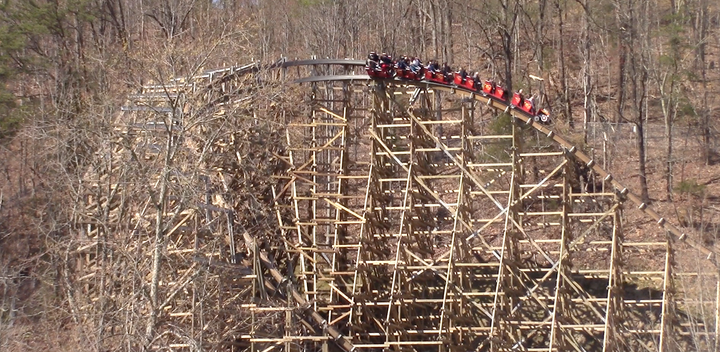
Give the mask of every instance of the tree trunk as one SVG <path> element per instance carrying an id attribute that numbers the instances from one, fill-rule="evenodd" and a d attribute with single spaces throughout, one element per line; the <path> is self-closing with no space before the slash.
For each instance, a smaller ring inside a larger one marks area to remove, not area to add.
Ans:
<path id="1" fill-rule="evenodd" d="M 543 51 L 544 47 L 545 26 L 544 25 L 546 20 L 545 17 L 545 11 L 547 0 L 539 0 L 539 10 L 538 18 L 535 42 L 535 56 L 539 72 L 542 73 L 544 70 L 544 55 Z"/>
<path id="2" fill-rule="evenodd" d="M 649 80 L 648 65 L 650 61 L 648 57 L 650 48 L 649 41 L 649 35 L 644 35 L 639 38 L 635 37 L 640 42 L 633 47 L 640 47 L 640 62 L 634 59 L 635 68 L 640 70 L 641 82 L 640 87 L 641 87 L 637 118 L 638 122 L 638 142 L 640 182 L 641 190 L 641 198 L 644 203 L 649 204 L 650 200 L 648 187 L 646 166 L 647 160 L 646 142 L 644 136 L 644 126 L 648 116 L 648 88 Z M 640 33 L 649 33 L 649 0 L 642 0 L 643 9 L 635 12 L 640 14 Z"/>
<path id="3" fill-rule="evenodd" d="M 448 0 L 443 0 L 441 8 L 442 10 L 441 18 L 443 19 L 443 41 L 442 45 L 443 53 L 443 60 L 450 65 L 454 64 L 453 63 L 453 46 L 452 23 L 452 11 L 451 4 Z"/>
<path id="4" fill-rule="evenodd" d="M 590 12 L 588 0 L 583 0 L 582 4 L 584 8 L 583 19 L 583 25 L 582 42 L 585 44 L 582 46 L 583 64 L 583 82 L 584 104 L 583 131 L 583 140 L 586 145 L 588 141 L 588 128 L 589 122 L 592 116 L 592 106 L 591 93 L 592 89 L 591 72 L 591 52 L 590 29 Z"/>
<path id="5" fill-rule="evenodd" d="M 165 236 L 165 211 L 168 189 L 170 170 L 172 165 L 174 145 L 173 141 L 174 137 L 171 126 L 173 126 L 171 119 L 166 119 L 166 126 L 170 126 L 168 130 L 165 159 L 159 182 L 159 194 L 155 202 L 156 213 L 155 238 L 153 253 L 150 290 L 149 294 L 150 302 L 149 314 L 146 327 L 146 338 L 145 349 L 148 350 L 153 339 L 154 332 L 159 312 L 159 306 L 158 291 L 161 274 L 162 258 L 164 254 L 166 245 Z"/>
<path id="6" fill-rule="evenodd" d="M 433 58 L 440 58 L 439 51 L 439 37 L 440 39 L 438 20 L 439 22 L 438 15 L 438 8 L 436 2 L 432 1 L 428 3 L 430 8 L 428 13 L 430 14 L 432 23 L 431 30 L 431 35 L 433 46 L 434 54 Z"/>
<path id="7" fill-rule="evenodd" d="M 699 67 L 703 81 L 706 81 L 706 45 L 708 25 L 708 5 L 707 0 L 699 0 L 696 18 L 694 24 L 695 42 L 698 43 L 696 50 L 695 61 L 696 71 Z"/>
<path id="8" fill-rule="evenodd" d="M 704 157 L 705 159 L 705 164 L 709 166 L 712 162 L 711 153 L 712 155 L 711 144 L 712 140 L 710 120 L 710 112 L 708 103 L 708 99 L 709 93 L 706 88 L 702 99 L 701 120 Z"/>
<path id="9" fill-rule="evenodd" d="M 698 7 L 697 16 L 694 24 L 695 42 L 698 43 L 696 48 L 695 63 L 696 69 L 700 69 L 704 94 L 701 100 L 700 117 L 700 124 L 702 129 L 703 151 L 703 155 L 706 165 L 710 165 L 712 161 L 711 158 L 711 143 L 710 114 L 708 104 L 707 70 L 706 61 L 706 46 L 708 26 L 708 0 L 698 0 Z"/>
<path id="10" fill-rule="evenodd" d="M 637 145 L 639 157 L 639 170 L 641 193 L 641 198 L 644 203 L 649 204 L 650 202 L 647 179 L 646 162 L 646 154 L 645 133 L 644 128 L 645 126 L 643 117 L 646 112 L 644 107 L 640 107 L 637 125 Z M 646 89 L 646 85 L 642 84 L 643 95 L 647 95 Z M 645 96 L 641 100 L 641 106 L 645 103 Z"/>
<path id="11" fill-rule="evenodd" d="M 505 85 L 508 92 L 513 93 L 513 72 L 514 50 L 513 40 L 514 36 L 515 24 L 517 20 L 517 12 L 514 5 L 512 5 L 510 0 L 502 0 L 501 5 L 503 9 L 502 16 L 502 26 L 500 27 L 505 66 Z"/>
<path id="12" fill-rule="evenodd" d="M 559 21 L 559 31 L 560 39 L 559 37 L 560 55 L 559 53 L 560 61 L 560 67 L 562 95 L 563 113 L 569 124 L 569 128 L 574 128 L 574 123 L 572 117 L 572 113 L 569 96 L 569 87 L 566 69 L 565 58 L 565 46 L 564 19 L 563 6 L 560 1 L 556 1 L 557 14 Z"/>
<path id="13" fill-rule="evenodd" d="M 669 51 L 666 56 L 671 59 L 670 65 L 667 71 L 663 73 L 663 79 L 659 81 L 659 85 L 665 129 L 666 147 L 665 177 L 666 187 L 666 200 L 671 201 L 673 196 L 673 137 L 672 137 L 674 122 L 677 115 L 678 103 L 679 99 L 677 89 L 677 83 L 679 67 L 681 60 L 681 47 L 678 45 L 680 32 L 677 28 L 681 28 L 682 24 L 678 19 L 679 12 L 682 9 L 678 7 L 673 7 L 673 17 L 669 30 L 670 40 Z M 669 79 L 669 87 L 666 86 Z M 662 66 L 661 62 L 658 66 Z"/>
<path id="14" fill-rule="evenodd" d="M 677 107 L 676 105 L 673 109 L 672 115 L 666 118 L 665 124 L 666 136 L 667 148 L 665 176 L 666 182 L 666 198 L 669 202 L 672 200 L 673 184 L 673 149 L 672 145 L 673 141 L 672 135 L 673 131 L 673 121 L 675 118 Z"/>
<path id="15" fill-rule="evenodd" d="M 619 33 L 618 34 L 618 80 L 616 85 L 617 97 L 616 112 L 615 123 L 622 123 L 625 119 L 623 111 L 625 102 L 626 82 L 625 78 L 626 74 L 628 37 L 626 26 L 627 24 L 624 17 L 627 15 L 623 0 L 617 0 L 615 4 L 617 25 Z"/>

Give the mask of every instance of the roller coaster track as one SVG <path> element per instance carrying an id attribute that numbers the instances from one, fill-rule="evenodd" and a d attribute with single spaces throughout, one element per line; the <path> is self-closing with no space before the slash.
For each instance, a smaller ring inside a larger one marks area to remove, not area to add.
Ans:
<path id="1" fill-rule="evenodd" d="M 323 75 L 306 77 L 298 79 L 294 82 L 302 84 L 326 84 L 330 82 L 337 82 L 345 85 L 352 84 L 359 84 L 374 85 L 379 88 L 375 91 L 386 91 L 390 86 L 401 87 L 415 87 L 416 91 L 408 104 L 407 111 L 411 119 L 411 124 L 419 127 L 430 139 L 430 144 L 434 143 L 459 166 L 464 163 L 454 158 L 448 147 L 443 147 L 441 140 L 425 127 L 420 119 L 413 114 L 413 107 L 417 94 L 420 90 L 424 92 L 433 91 L 443 91 L 452 93 L 469 95 L 470 99 L 492 108 L 506 113 L 512 116 L 513 124 L 531 127 L 539 133 L 547 137 L 561 147 L 566 156 L 571 156 L 590 169 L 606 184 L 613 187 L 619 203 L 623 203 L 628 200 L 635 204 L 638 210 L 651 219 L 668 234 L 667 255 L 663 291 L 665 292 L 663 300 L 668 299 L 670 290 L 669 286 L 672 259 L 670 243 L 683 242 L 696 249 L 715 264 L 716 248 L 707 248 L 689 237 L 676 227 L 668 222 L 648 205 L 643 202 L 640 197 L 630 191 L 609 173 L 601 168 L 597 162 L 569 142 L 553 131 L 546 125 L 536 122 L 533 117 L 520 110 L 509 105 L 505 102 L 494 99 L 484 94 L 472 91 L 459 87 L 431 82 L 397 79 L 371 79 L 368 75 L 357 74 L 345 75 Z M 555 331 L 545 332 L 551 336 L 547 349 L 552 350 L 562 345 L 561 349 L 591 350 L 591 348 L 584 346 L 572 337 L 558 338 Z M 480 342 L 474 342 L 470 345 L 479 349 L 488 348 L 492 350 L 503 350 L 509 346 L 511 351 L 517 348 L 526 348 L 526 341 L 509 339 L 514 343 L 507 345 L 501 342 L 493 347 L 492 337 L 488 337 Z M 659 342 L 655 347 L 661 351 L 666 350 L 670 344 L 667 342 L 668 338 L 666 334 L 668 329 L 660 328 Z M 523 200 L 524 196 L 509 202 L 505 208 L 496 201 L 495 202 L 499 209 L 506 214 L 507 218 L 517 224 L 511 217 L 509 209 Z M 398 257 L 396 257 L 393 272 L 393 282 L 401 265 L 399 259 L 402 236 L 398 240 Z M 602 350 L 627 349 L 629 345 L 623 347 L 613 346 L 612 342 L 606 340 L 602 344 Z M 391 148 L 385 146 L 377 135 L 372 134 L 373 138 L 379 143 L 386 154 L 393 154 Z M 433 258 L 433 262 L 453 256 L 452 249 L 442 254 Z M 454 210 L 440 199 L 436 198 L 439 204 L 458 217 L 458 209 Z M 609 314 L 605 320 L 606 326 L 606 339 L 613 335 L 609 332 L 612 328 L 607 324 L 611 319 Z M 477 240 L 479 230 L 464 238 L 468 241 Z M 513 308 L 509 310 L 511 315 L 519 309 L 522 303 L 510 304 Z M 528 339 L 536 335 L 540 330 L 524 331 Z M 416 349 L 424 343 L 419 339 L 412 342 L 407 341 Z M 392 338 L 388 336 L 384 348 L 392 347 Z M 663 304 L 661 320 L 665 321 L 666 310 L 666 304 Z M 462 175 L 473 178 L 473 174 L 462 168 Z M 539 283 L 532 288 L 524 287 L 528 291 L 528 295 L 532 295 L 534 289 L 538 287 Z M 547 178 L 533 186 L 533 190 L 540 188 Z M 394 100 L 393 94 L 387 93 L 385 98 L 390 101 Z M 418 185 L 425 188 L 428 192 L 433 193 L 427 186 L 418 181 Z M 537 249 L 552 263 L 551 259 L 536 245 Z M 554 270 L 560 271 L 557 267 L 561 261 L 557 261 L 553 266 Z M 411 191 L 410 181 L 408 181 L 408 188 L 405 190 L 406 194 Z M 495 324 L 498 318 L 493 315 L 491 325 Z M 489 335 L 498 334 L 497 330 L 491 329 Z M 408 174 L 408 180 L 413 172 L 409 169 L 405 168 Z M 448 274 L 449 277 L 452 259 L 449 259 Z M 453 339 L 449 338 L 443 342 L 452 344 Z M 447 299 L 447 290 L 449 286 L 445 285 L 445 299 Z M 388 310 L 387 321 L 391 321 L 391 315 Z M 613 279 L 610 277 L 608 287 L 612 286 Z M 481 185 L 478 180 L 473 179 L 476 186 Z M 330 114 L 335 115 L 325 109 L 320 109 Z M 385 335 L 390 335 L 389 330 L 385 330 Z M 489 193 L 484 190 L 482 191 L 492 198 Z M 549 273 L 539 281 L 544 281 Z M 393 283 L 391 293 L 396 288 Z M 445 301 L 443 301 L 442 309 L 445 309 Z M 546 350 L 544 346 L 536 350 Z M 499 290 L 494 298 L 498 299 Z M 404 210 L 402 217 L 407 217 Z M 446 278 L 447 283 L 450 284 L 450 279 Z M 443 326 L 442 317 L 439 324 Z M 469 230 L 473 227 L 465 225 Z M 397 165 L 403 165 L 399 160 Z M 551 341 L 557 338 L 559 342 Z M 365 205 L 365 212 L 369 208 Z M 644 346 L 650 350 L 655 349 Z M 513 134 L 517 131 L 513 128 Z M 574 243 L 570 243 L 571 249 Z M 410 160 L 408 165 L 413 164 Z M 498 290 L 500 289 L 500 284 L 498 284 Z M 491 247 L 486 242 L 486 246 Z M 556 305 L 558 300 L 556 295 Z M 370 344 L 365 346 L 374 346 Z M 453 233 L 456 231 L 454 227 Z"/>
<path id="2" fill-rule="evenodd" d="M 508 104 L 485 95 L 462 88 L 433 82 L 398 79 L 391 80 L 379 80 L 398 84 L 409 85 L 453 92 L 461 92 L 469 95 L 474 99 L 498 110 L 508 112 L 517 120 L 521 120 L 541 133 L 547 136 L 569 152 L 573 154 L 599 175 L 607 182 L 611 182 L 616 191 L 625 196 L 637 206 L 639 210 L 654 220 L 659 226 L 668 230 L 676 240 L 682 241 L 699 250 L 706 255 L 708 260 L 712 259 L 715 255 L 715 251 L 707 248 L 689 237 L 642 201 L 640 197 L 630 191 L 609 173 L 601 168 L 594 160 L 546 126 L 534 121 L 532 117 Z M 284 61 L 269 65 L 265 68 L 285 68 L 303 66 L 334 65 L 359 67 L 365 65 L 365 60 L 333 59 L 315 59 Z M 295 80 L 297 84 L 319 82 L 368 82 L 372 79 L 367 75 L 347 75 L 311 76 Z M 245 74 L 249 72 L 255 72 L 260 69 L 258 65 L 246 65 L 244 69 L 236 70 L 235 74 Z M 221 70 L 213 71 L 213 73 L 224 72 Z"/>
<path id="3" fill-rule="evenodd" d="M 708 260 L 713 259 L 717 253 L 714 249 L 707 248 L 688 236 L 675 226 L 668 222 L 650 206 L 643 202 L 641 198 L 619 182 L 609 173 L 601 168 L 593 159 L 556 133 L 547 126 L 536 121 L 526 113 L 516 109 L 511 105 L 485 95 L 459 87 L 431 82 L 400 79 L 386 80 L 379 81 L 404 85 L 409 85 L 454 93 L 458 92 L 470 95 L 474 99 L 495 109 L 510 114 L 518 122 L 524 123 L 550 138 L 563 148 L 583 162 L 595 172 L 606 182 L 610 182 L 617 192 L 631 201 L 646 215 L 656 221 L 659 226 L 666 229 L 673 236 L 673 240 L 684 242 L 706 255 Z M 332 76 L 314 76 L 298 79 L 295 83 L 330 82 L 357 82 L 370 81 L 371 77 L 367 75 L 334 75 Z M 312 60 L 306 60 L 301 63 L 288 62 L 294 65 L 339 64 L 348 64 L 338 60 L 323 60 L 317 63 Z M 364 65 L 364 63 L 356 63 L 356 65 Z"/>
<path id="4" fill-rule="evenodd" d="M 715 271 L 717 248 L 707 247 L 666 220 L 584 152 L 525 112 L 483 94 L 450 85 L 399 79 L 373 79 L 358 71 L 365 64 L 362 60 L 314 59 L 278 62 L 263 67 L 256 64 L 210 71 L 189 79 L 178 79 L 162 85 L 147 86 L 130 100 L 173 100 L 182 92 L 192 92 L 211 104 L 225 101 L 231 85 L 241 77 L 270 69 L 282 71 L 285 82 L 297 70 L 294 83 L 307 88 L 311 101 L 305 121 L 291 121 L 287 128 L 288 153 L 278 157 L 291 166 L 272 190 L 284 249 L 270 249 L 252 232 L 243 231 L 244 249 L 254 257 L 246 275 L 227 274 L 231 280 L 212 294 L 213 302 L 236 302 L 238 315 L 250 315 L 250 327 L 221 333 L 208 348 L 264 350 L 417 351 L 630 351 L 717 350 L 720 288 L 709 294 L 714 300 L 691 300 L 688 291 L 681 294 L 677 282 L 702 281 L 707 272 L 684 273 L 675 262 L 675 256 L 685 243 L 684 253 L 700 253 Z M 194 220 L 198 229 L 226 216 L 228 226 L 215 236 L 230 238 L 229 261 L 235 264 L 236 246 L 231 210 L 211 203 L 209 194 L 198 210 L 185 214 L 170 233 Z M 622 231 L 622 211 L 628 202 L 654 222 L 662 234 L 651 239 L 626 237 Z M 195 303 L 184 308 L 178 302 L 168 312 L 169 317 L 190 317 L 193 323 L 202 321 Z M 162 102 L 157 105 L 124 107 L 122 111 L 153 115 L 174 111 Z M 593 190 L 575 186 L 580 165 L 603 187 Z M 555 147 L 526 145 L 529 136 L 543 137 Z M 509 117 L 509 125 L 498 130 L 491 127 L 498 114 Z M 199 247 L 182 249 L 180 235 L 176 252 L 206 255 Z M 704 308 L 715 312 L 716 322 L 693 313 Z M 169 341 L 170 348 L 188 349 L 193 345 Z M 474 115 L 488 115 L 491 110 L 497 114 L 478 122 Z M 268 330 L 268 320 L 280 328 Z M 187 282 L 186 276 L 167 281 Z M 253 289 L 230 290 L 250 285 Z M 228 345 L 227 336 L 237 336 Z M 176 328 L 188 323 L 178 320 Z"/>

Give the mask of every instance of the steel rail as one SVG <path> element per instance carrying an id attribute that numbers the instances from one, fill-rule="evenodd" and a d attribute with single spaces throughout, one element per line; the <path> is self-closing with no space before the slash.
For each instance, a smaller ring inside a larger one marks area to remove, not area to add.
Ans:
<path id="1" fill-rule="evenodd" d="M 329 81 L 370 81 L 371 77 L 368 75 L 334 75 L 332 76 L 312 76 L 295 80 L 294 83 L 307 83 Z M 332 79 L 322 79 L 328 77 Z"/>
<path id="2" fill-rule="evenodd" d="M 689 237 L 678 228 L 666 220 L 649 205 L 642 201 L 641 197 L 632 192 L 609 173 L 600 167 L 597 162 L 566 140 L 550 129 L 548 126 L 534 120 L 534 116 L 516 108 L 508 103 L 491 97 L 483 92 L 473 91 L 463 87 L 440 84 L 435 82 L 400 79 L 374 79 L 367 75 L 333 75 L 329 76 L 311 76 L 295 80 L 294 83 L 303 83 L 329 81 L 377 81 L 402 85 L 410 85 L 418 87 L 430 88 L 441 91 L 447 91 L 451 93 L 461 92 L 467 94 L 476 101 L 481 102 L 497 110 L 505 111 L 513 117 L 515 123 L 523 123 L 532 127 L 539 132 L 545 135 L 561 146 L 567 154 L 573 155 L 591 169 L 605 181 L 612 185 L 621 198 L 628 199 L 635 204 L 640 211 L 654 220 L 659 227 L 668 231 L 672 239 L 689 245 L 704 254 L 708 260 L 712 260 L 715 265 L 717 252 L 715 248 L 711 249 L 706 247 L 696 240 Z"/>
<path id="3" fill-rule="evenodd" d="M 365 60 L 343 59 L 306 59 L 308 60 L 303 60 L 285 61 L 278 64 L 277 66 L 285 68 L 285 67 L 300 66 L 325 65 L 334 65 L 357 66 L 365 66 L 366 62 Z"/>

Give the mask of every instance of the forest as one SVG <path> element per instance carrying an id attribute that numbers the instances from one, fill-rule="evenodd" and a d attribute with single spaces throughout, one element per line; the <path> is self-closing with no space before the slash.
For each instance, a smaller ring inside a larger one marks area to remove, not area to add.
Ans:
<path id="1" fill-rule="evenodd" d="M 281 232 L 273 202 L 279 198 L 269 180 L 284 167 L 280 155 L 288 150 L 285 112 L 301 114 L 302 86 L 288 89 L 272 82 L 240 92 L 247 97 L 231 108 L 221 108 L 204 96 L 173 102 L 193 106 L 191 114 L 180 105 L 171 105 L 172 111 L 183 111 L 183 126 L 192 126 L 177 133 L 171 126 L 153 156 L 130 146 L 129 133 L 118 125 L 118 113 L 131 96 L 152 85 L 158 85 L 160 94 L 170 94 L 167 82 L 185 82 L 212 70 L 249 64 L 272 65 L 282 59 L 333 58 L 365 59 L 370 51 L 432 59 L 494 79 L 512 91 L 521 90 L 539 98 L 539 104 L 551 110 L 556 128 L 580 146 L 590 146 L 598 125 L 632 126 L 634 143 L 612 151 L 618 158 L 607 167 L 624 176 L 645 204 L 655 204 L 669 212 L 668 221 L 695 228 L 704 243 L 714 247 L 717 184 L 716 167 L 720 158 L 717 140 L 720 114 L 720 3 L 709 0 L 444 0 L 411 1 L 319 0 L 5 0 L 0 3 L 0 351 L 246 350 L 246 345 L 225 345 L 233 328 L 244 329 L 251 322 L 228 323 L 218 302 L 206 304 L 207 320 L 198 320 L 192 334 L 164 323 L 174 297 L 187 293 L 187 285 L 201 285 L 209 292 L 214 272 L 194 270 L 205 263 L 184 264 L 177 289 L 169 288 L 162 275 L 169 270 L 166 245 L 193 215 L 213 211 L 198 206 L 194 200 L 206 198 L 208 165 L 221 165 L 225 178 L 211 187 L 230 189 L 239 196 L 219 201 L 236 212 L 236 218 L 223 220 L 263 234 Z M 96 261 L 99 269 L 91 274 L 80 269 L 83 258 Z M 170 141 L 185 137 L 196 150 L 188 151 Z M 650 144 L 644 134 L 656 127 L 660 134 Z M 694 147 L 692 157 L 678 155 L 690 142 Z M 222 247 L 225 239 L 208 240 L 204 245 Z M 141 245 L 133 247 L 131 238 L 140 238 Z M 76 255 L 83 250 L 93 252 L 85 257 Z M 633 155 L 631 164 L 622 155 Z"/>

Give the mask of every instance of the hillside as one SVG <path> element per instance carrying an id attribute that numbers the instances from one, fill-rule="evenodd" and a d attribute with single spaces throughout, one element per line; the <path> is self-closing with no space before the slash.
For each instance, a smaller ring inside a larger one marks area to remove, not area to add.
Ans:
<path id="1" fill-rule="evenodd" d="M 706 351 L 717 346 L 718 277 L 713 263 L 689 244 L 669 239 L 659 225 L 551 139 L 460 91 L 387 82 L 292 82 L 308 75 L 364 74 L 362 67 L 335 65 L 272 67 L 281 58 L 365 58 L 370 50 L 443 61 L 534 97 L 553 114 L 552 128 L 705 250 L 716 251 L 720 189 L 718 136 L 720 61 L 720 6 L 710 1 L 430 1 L 419 3 L 352 1 L 182 1 L 10 1 L 0 7 L 0 293 L 0 349 L 5 350 L 343 350 L 349 342 L 365 349 L 417 350 L 478 348 L 509 349 L 518 346 L 556 350 L 625 350 L 629 349 Z"/>

